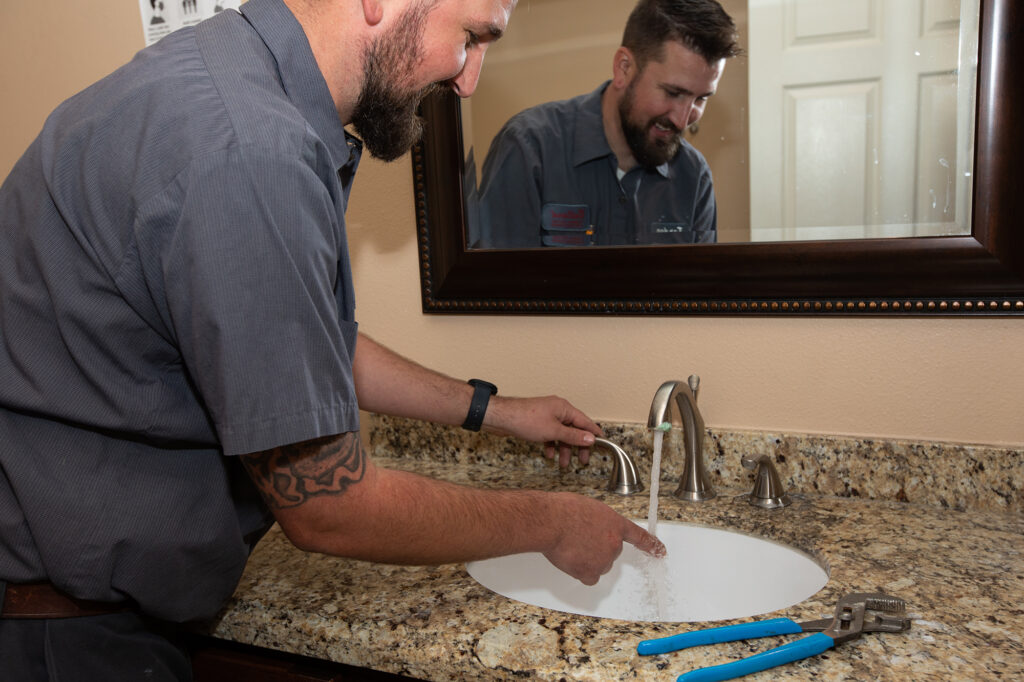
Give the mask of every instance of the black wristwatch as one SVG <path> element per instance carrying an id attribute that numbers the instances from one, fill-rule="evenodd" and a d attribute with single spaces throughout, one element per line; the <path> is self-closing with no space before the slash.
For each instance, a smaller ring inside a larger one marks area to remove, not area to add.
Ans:
<path id="1" fill-rule="evenodd" d="M 479 431 L 482 425 L 484 416 L 491 396 L 496 394 L 498 389 L 494 384 L 478 379 L 472 379 L 467 382 L 475 388 L 468 414 L 461 428 L 474 432 Z"/>

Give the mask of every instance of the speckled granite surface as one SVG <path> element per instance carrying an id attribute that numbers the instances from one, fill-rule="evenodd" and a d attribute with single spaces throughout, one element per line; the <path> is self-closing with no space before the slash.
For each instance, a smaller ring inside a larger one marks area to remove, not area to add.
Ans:
<path id="1" fill-rule="evenodd" d="M 660 518 L 738 530 L 796 546 L 827 562 L 832 575 L 827 586 L 812 598 L 772 615 L 804 620 L 829 616 L 839 595 L 853 591 L 885 591 L 907 600 L 914 627 L 907 633 L 865 636 L 818 657 L 753 675 L 747 679 L 864 680 L 943 680 L 1022 679 L 1024 673 L 1024 519 L 1020 507 L 1020 455 L 1010 458 L 1017 466 L 1000 468 L 989 454 L 969 452 L 984 472 L 999 471 L 981 484 L 929 468 L 917 460 L 939 456 L 927 446 L 906 445 L 904 452 L 875 450 L 868 444 L 853 452 L 808 448 L 810 456 L 783 437 L 759 436 L 769 452 L 793 467 L 783 476 L 800 499 L 791 507 L 775 512 L 758 511 L 734 498 L 748 489 L 746 471 L 726 461 L 736 446 L 724 434 L 714 439 L 713 467 L 720 479 L 719 498 L 699 505 L 678 502 L 663 485 Z M 690 669 L 726 662 L 789 641 L 792 637 L 736 642 L 646 658 L 634 653 L 637 641 L 702 626 L 698 624 L 644 624 L 566 614 L 511 601 L 480 586 L 458 565 L 418 568 L 377 565 L 299 552 L 275 529 L 260 543 L 233 598 L 211 631 L 221 638 L 429 680 L 669 680 Z M 441 443 L 438 432 L 383 422 L 372 439 L 378 464 L 477 486 L 570 490 L 599 497 L 634 519 L 646 516 L 647 496 L 619 497 L 603 491 L 600 460 L 582 472 L 559 472 L 539 458 L 493 442 L 473 445 Z M 972 504 L 971 488 L 1003 490 L 989 495 L 984 504 Z M 431 445 L 414 456 L 390 457 L 419 443 Z M 926 494 L 921 480 L 938 480 L 944 489 Z M 626 437 L 606 430 L 620 444 Z"/>
<path id="2" fill-rule="evenodd" d="M 868 440 L 849 437 L 707 429 L 704 441 L 705 463 L 716 487 L 741 488 L 751 485 L 752 474 L 740 466 L 742 456 L 770 455 L 787 489 L 845 497 L 891 500 L 956 509 L 970 509 L 1024 513 L 1024 449 L 883 439 Z M 369 446 L 374 457 L 400 454 L 404 457 L 462 464 L 481 463 L 543 469 L 547 463 L 530 443 L 414 421 L 376 416 L 369 428 Z M 602 424 L 606 438 L 620 445 L 633 457 L 644 481 L 649 479 L 653 438 L 644 426 L 633 424 Z M 666 437 L 661 480 L 678 482 L 682 472 L 681 432 L 676 428 Z M 599 450 L 587 467 L 572 466 L 576 474 L 608 478 L 612 460 Z"/>

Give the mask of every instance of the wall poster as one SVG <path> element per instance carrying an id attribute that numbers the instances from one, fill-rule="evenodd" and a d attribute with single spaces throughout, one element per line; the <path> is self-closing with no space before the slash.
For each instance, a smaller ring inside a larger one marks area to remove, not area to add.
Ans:
<path id="1" fill-rule="evenodd" d="M 166 35 L 182 27 L 193 25 L 223 10 L 229 9 L 237 10 L 244 0 L 139 0 L 144 34 L 147 47 Z"/>

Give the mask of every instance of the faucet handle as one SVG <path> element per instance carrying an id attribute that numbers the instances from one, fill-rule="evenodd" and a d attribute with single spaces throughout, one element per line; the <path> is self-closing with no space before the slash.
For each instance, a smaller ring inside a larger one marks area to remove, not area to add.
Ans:
<path id="1" fill-rule="evenodd" d="M 643 491 L 644 487 L 641 481 L 638 470 L 630 456 L 617 444 L 605 438 L 595 438 L 594 447 L 609 450 L 613 457 L 611 477 L 606 490 L 622 495 L 629 495 Z"/>
<path id="2" fill-rule="evenodd" d="M 754 481 L 754 487 L 747 499 L 749 504 L 764 509 L 778 509 L 789 505 L 793 501 L 785 491 L 774 464 L 768 455 L 762 455 L 755 458 L 745 456 L 741 458 L 741 463 L 744 468 L 755 470 Z"/>
<path id="3" fill-rule="evenodd" d="M 741 456 L 741 464 L 745 469 L 754 470 L 759 465 L 760 459 L 767 456 L 762 455 L 761 457 L 755 458 L 748 456 Z"/>
<path id="4" fill-rule="evenodd" d="M 698 389 L 699 391 L 700 378 L 698 375 L 694 374 L 689 376 L 687 382 L 693 394 L 695 400 L 697 399 Z"/>

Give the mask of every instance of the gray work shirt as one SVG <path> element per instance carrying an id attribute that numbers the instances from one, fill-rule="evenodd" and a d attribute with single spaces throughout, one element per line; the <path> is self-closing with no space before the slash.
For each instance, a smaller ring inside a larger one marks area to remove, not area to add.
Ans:
<path id="1" fill-rule="evenodd" d="M 618 162 L 605 137 L 601 113 L 601 97 L 608 83 L 590 93 L 566 100 L 547 103 L 522 111 L 508 121 L 493 140 L 484 163 L 479 194 L 480 241 L 469 245 L 484 248 L 521 248 L 541 246 L 570 246 L 692 243 L 716 241 L 717 219 L 711 172 L 703 156 L 684 139 L 676 158 L 654 169 L 634 167 L 620 180 L 617 175 Z"/>
<path id="2" fill-rule="evenodd" d="M 272 519 L 234 455 L 359 429 L 351 365 L 356 341 L 353 294 L 343 217 L 360 146 L 347 136 L 300 25 L 281 0 L 254 0 L 167 37 L 103 80 L 60 105 L 0 189 L 0 581 L 46 580 L 80 598 L 136 601 L 147 614 L 177 621 L 211 616 L 232 593 L 253 545 Z"/>

